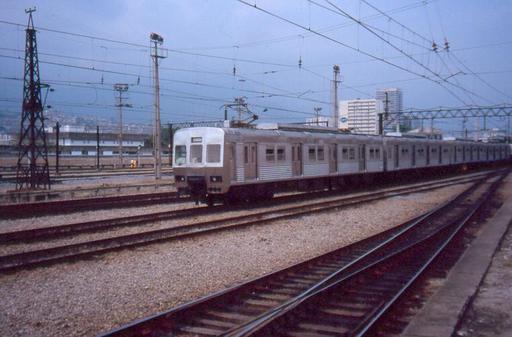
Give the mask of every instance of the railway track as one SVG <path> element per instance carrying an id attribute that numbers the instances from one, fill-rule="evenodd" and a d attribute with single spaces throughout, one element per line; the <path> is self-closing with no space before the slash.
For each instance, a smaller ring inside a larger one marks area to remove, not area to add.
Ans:
<path id="1" fill-rule="evenodd" d="M 380 319 L 431 264 L 492 195 L 506 175 L 505 173 L 498 178 L 480 180 L 458 196 L 422 216 L 382 233 L 318 257 L 185 304 L 157 315 L 141 320 L 107 333 L 101 337 L 156 336 L 294 336 L 363 336 L 377 325 Z"/>
<path id="2" fill-rule="evenodd" d="M 461 178 L 428 183 L 346 197 L 339 197 L 325 201 L 310 202 L 306 205 L 285 205 L 297 201 L 300 195 L 293 195 L 276 199 L 272 205 L 280 203 L 285 207 L 264 210 L 239 216 L 226 217 L 219 219 L 140 232 L 135 234 L 121 235 L 97 240 L 71 244 L 67 244 L 44 249 L 36 249 L 0 256 L 0 271 L 6 271 L 72 260 L 111 251 L 149 244 L 166 240 L 181 238 L 234 228 L 239 228 L 318 212 L 322 212 L 412 193 L 423 192 L 456 184 L 466 183 L 472 180 L 480 180 L 490 175 L 488 173 L 484 175 L 477 175 L 470 178 Z M 223 206 L 196 208 L 142 215 L 138 216 L 104 220 L 4 233 L 0 234 L 0 243 L 4 244 L 24 242 L 34 242 L 96 231 L 136 225 L 157 221 L 184 218 L 190 216 L 206 215 L 222 210 L 228 210 Z"/>
<path id="3" fill-rule="evenodd" d="M 128 207 L 135 207 L 181 201 L 190 201 L 188 197 L 178 197 L 177 192 L 160 192 L 158 193 L 134 194 L 127 195 L 107 196 L 78 199 L 35 202 L 6 204 L 0 205 L 0 218 L 9 219 L 21 218 L 46 215 L 62 214 L 82 211 Z M 335 191 L 330 193 L 339 193 L 339 191 Z M 327 193 L 323 191 L 320 193 Z"/>
<path id="4" fill-rule="evenodd" d="M 182 200 L 188 200 L 188 198 L 183 198 L 179 199 L 176 192 L 160 192 L 158 193 L 135 194 L 115 196 L 109 196 L 90 198 L 66 200 L 49 201 L 28 203 L 0 205 L 0 214 L 2 218 L 18 218 L 56 214 L 60 214 L 83 211 L 124 207 L 145 206 L 160 203 L 176 202 Z"/>
<path id="5" fill-rule="evenodd" d="M 166 220 L 185 218 L 191 216 L 195 216 L 206 215 L 228 211 L 245 210 L 245 205 L 233 206 L 197 207 L 178 210 L 150 213 L 140 215 L 101 220 L 38 228 L 2 233 L 0 233 L 0 243 L 19 242 L 31 242 L 75 235 L 132 226 L 142 225 L 151 222 Z M 346 202 L 367 201 L 367 197 L 374 198 L 395 196 L 388 193 L 407 193 L 412 190 L 437 188 L 471 181 L 487 175 L 487 173 L 465 177 L 453 178 L 440 182 L 436 181 L 418 184 L 399 188 L 395 188 L 372 192 L 366 196 L 346 197 L 339 197 Z M 313 193 L 283 196 L 274 198 L 271 202 L 262 203 L 255 206 L 256 208 L 260 208 L 271 205 L 273 206 L 286 204 L 303 200 L 304 198 L 313 199 L 328 196 L 330 192 L 313 192 Z M 330 195 L 336 195 L 337 192 L 331 192 Z"/>

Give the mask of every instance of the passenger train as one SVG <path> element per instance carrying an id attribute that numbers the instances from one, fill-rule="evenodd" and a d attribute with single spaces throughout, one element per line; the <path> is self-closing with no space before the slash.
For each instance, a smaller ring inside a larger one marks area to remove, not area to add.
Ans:
<path id="1" fill-rule="evenodd" d="M 399 179 L 406 175 L 453 171 L 510 159 L 511 149 L 507 144 L 466 141 L 454 141 L 413 138 L 346 134 L 334 131 L 284 128 L 266 129 L 244 128 L 194 127 L 176 130 L 173 143 L 173 167 L 178 193 L 186 193 L 201 201 L 211 204 L 218 201 L 253 200 L 270 199 L 275 192 L 287 190 L 313 190 L 325 188 L 339 188 L 348 183 L 378 179 Z"/>

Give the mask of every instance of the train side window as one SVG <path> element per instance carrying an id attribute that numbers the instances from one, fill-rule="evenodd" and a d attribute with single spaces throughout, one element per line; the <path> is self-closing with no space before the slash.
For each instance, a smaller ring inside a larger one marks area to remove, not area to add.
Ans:
<path id="1" fill-rule="evenodd" d="M 308 149 L 308 157 L 309 161 L 315 161 L 316 159 L 316 147 L 314 146 L 309 146 Z"/>
<path id="2" fill-rule="evenodd" d="M 194 164 L 195 163 L 201 163 L 202 161 L 202 149 L 203 147 L 204 146 L 195 144 L 190 146 L 190 162 Z"/>
<path id="3" fill-rule="evenodd" d="M 219 163 L 220 161 L 220 156 L 221 148 L 220 144 L 208 144 L 207 147 L 207 162 L 210 163 Z"/>
<path id="4" fill-rule="evenodd" d="M 186 146 L 184 145 L 179 145 L 175 146 L 175 164 L 178 166 L 184 165 L 186 162 Z"/>
<path id="5" fill-rule="evenodd" d="M 349 160 L 355 160 L 355 150 L 352 146 L 350 149 L 349 147 Z"/>
<path id="6" fill-rule="evenodd" d="M 272 146 L 267 146 L 266 151 L 266 160 L 270 162 L 274 162 L 275 160 L 275 156 L 274 147 Z"/>
<path id="7" fill-rule="evenodd" d="M 348 148 L 343 148 L 342 151 L 342 159 L 344 160 L 348 160 L 349 158 L 348 152 Z"/>
<path id="8" fill-rule="evenodd" d="M 280 161 L 285 161 L 286 157 L 285 159 L 285 148 L 283 147 L 278 147 L 277 150 L 277 160 Z"/>
<path id="9" fill-rule="evenodd" d="M 324 159 L 324 146 L 319 146 L 317 150 L 317 157 L 318 161 L 323 161 Z"/>

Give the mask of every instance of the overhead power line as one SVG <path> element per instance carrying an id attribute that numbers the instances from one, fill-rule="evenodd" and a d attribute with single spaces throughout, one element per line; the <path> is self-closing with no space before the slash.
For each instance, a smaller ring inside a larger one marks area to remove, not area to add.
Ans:
<path id="1" fill-rule="evenodd" d="M 422 63 L 403 50 L 392 43 L 388 40 L 384 38 L 370 28 L 364 23 L 360 20 L 358 20 L 342 9 L 334 4 L 329 0 L 324 0 L 328 3 L 333 7 L 337 9 L 341 15 L 350 19 L 358 23 L 366 30 L 393 48 L 433 75 L 440 80 L 433 80 L 447 91 L 454 97 L 467 106 L 467 103 L 451 90 L 445 86 L 442 82 L 446 83 L 471 94 L 484 100 L 491 103 L 493 102 L 484 97 L 465 88 L 461 86 L 451 82 L 444 78 Z"/>
<path id="2" fill-rule="evenodd" d="M 259 7 L 255 4 L 251 4 L 243 0 L 236 0 L 245 5 L 258 10 L 264 13 L 295 26 L 307 31 L 311 32 L 332 42 L 362 54 L 371 58 L 382 62 L 396 68 L 433 82 L 439 85 L 449 92 L 453 96 L 466 105 L 466 103 L 457 95 L 443 85 L 440 80 L 437 80 L 430 77 L 389 61 L 381 57 L 377 56 L 365 51 L 342 42 L 331 37 L 304 26 L 296 22 L 269 11 L 263 8 Z"/>
<path id="3" fill-rule="evenodd" d="M 323 104 L 331 104 L 328 102 L 308 98 L 263 91 L 244 89 L 238 89 L 231 87 L 216 85 L 206 83 L 164 78 L 160 78 L 161 81 L 184 84 L 205 87 L 228 90 L 236 90 L 256 94 L 271 95 L 269 96 L 282 97 L 307 101 Z M 45 61 L 40 60 L 39 62 L 45 64 L 53 65 L 97 72 L 102 73 L 108 73 L 120 75 L 130 76 L 138 78 L 150 79 L 150 76 L 138 74 L 99 68 L 95 67 L 91 67 L 68 64 L 59 62 Z M 5 55 L 0 55 L 0 57 L 14 59 L 22 61 L 21 57 Z"/>
<path id="4" fill-rule="evenodd" d="M 293 68 L 297 66 L 294 64 L 288 64 L 273 62 L 269 62 L 251 59 L 237 58 L 215 55 L 200 53 L 196 52 L 192 52 L 169 48 L 165 48 L 167 51 L 179 54 L 224 60 L 248 63 L 277 66 Z M 65 31 L 61 30 L 52 29 L 41 27 L 36 27 L 37 30 L 45 31 L 55 33 L 84 38 L 112 43 L 125 45 L 134 47 L 147 49 L 149 52 L 149 46 L 137 43 L 90 35 L 70 32 Z M 17 26 L 20 27 L 24 27 L 24 25 L 18 23 L 1 20 L 0 19 L 0 23 Z"/>

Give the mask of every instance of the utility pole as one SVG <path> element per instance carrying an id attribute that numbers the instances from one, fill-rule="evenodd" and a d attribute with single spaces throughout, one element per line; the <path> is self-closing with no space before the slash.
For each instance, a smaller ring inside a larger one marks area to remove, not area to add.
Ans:
<path id="1" fill-rule="evenodd" d="M 46 188 L 50 189 L 50 179 L 48 159 L 48 151 L 44 123 L 43 108 L 41 98 L 41 88 L 37 50 L 36 31 L 34 28 L 32 14 L 36 9 L 32 8 L 24 10 L 29 16 L 26 32 L 24 79 L 22 111 L 19 141 L 18 144 L 18 155 L 16 179 L 16 190 L 20 190 L 24 188 L 31 189 Z"/>
<path id="2" fill-rule="evenodd" d="M 338 65 L 334 65 L 333 68 L 333 90 L 332 94 L 333 100 L 333 104 L 332 106 L 333 110 L 332 114 L 334 121 L 334 126 L 338 131 L 339 127 L 339 115 L 338 88 L 338 84 L 340 83 L 339 78 L 340 68 Z"/>
<path id="3" fill-rule="evenodd" d="M 316 123 L 318 127 L 319 124 L 319 114 L 322 109 L 321 107 L 314 107 L 315 114 L 316 118 Z"/>
<path id="4" fill-rule="evenodd" d="M 100 168 L 100 140 L 99 125 L 97 125 L 96 130 L 96 165 L 98 171 Z"/>
<path id="5" fill-rule="evenodd" d="M 168 123 L 169 141 L 169 146 L 168 144 L 169 150 L 169 166 L 172 167 L 172 163 L 173 145 L 173 132 L 172 123 Z"/>
<path id="6" fill-rule="evenodd" d="M 153 69 L 154 91 L 154 145 L 154 157 L 155 179 L 160 181 L 161 177 L 161 134 L 160 111 L 159 81 L 158 62 L 159 58 L 165 58 L 165 56 L 158 54 L 158 46 L 163 44 L 163 37 L 155 33 L 150 33 L 150 40 L 152 44 L 151 49 L 151 56 L 153 60 Z"/>
<path id="7" fill-rule="evenodd" d="M 511 135 L 510 122 L 510 114 L 508 114 L 507 117 L 507 131 L 508 139 L 508 143 L 512 143 Z"/>
<path id="8" fill-rule="evenodd" d="M 59 146 L 60 138 L 60 125 L 58 121 L 56 124 L 56 174 L 59 174 L 59 166 L 60 148 L 60 144 Z"/>
<path id="9" fill-rule="evenodd" d="M 462 122 L 462 135 L 464 139 L 467 139 L 467 129 L 466 124 L 467 120 L 466 117 L 463 117 Z"/>
<path id="10" fill-rule="evenodd" d="M 128 84 L 120 83 L 116 83 L 118 84 L 114 84 L 114 89 L 117 93 L 117 97 L 118 101 L 115 107 L 118 107 L 119 114 L 119 118 L 118 147 L 118 152 L 119 164 L 122 169 L 123 165 L 123 128 L 122 107 L 130 107 L 133 105 L 123 103 L 123 93 L 127 92 L 129 87 Z"/>

